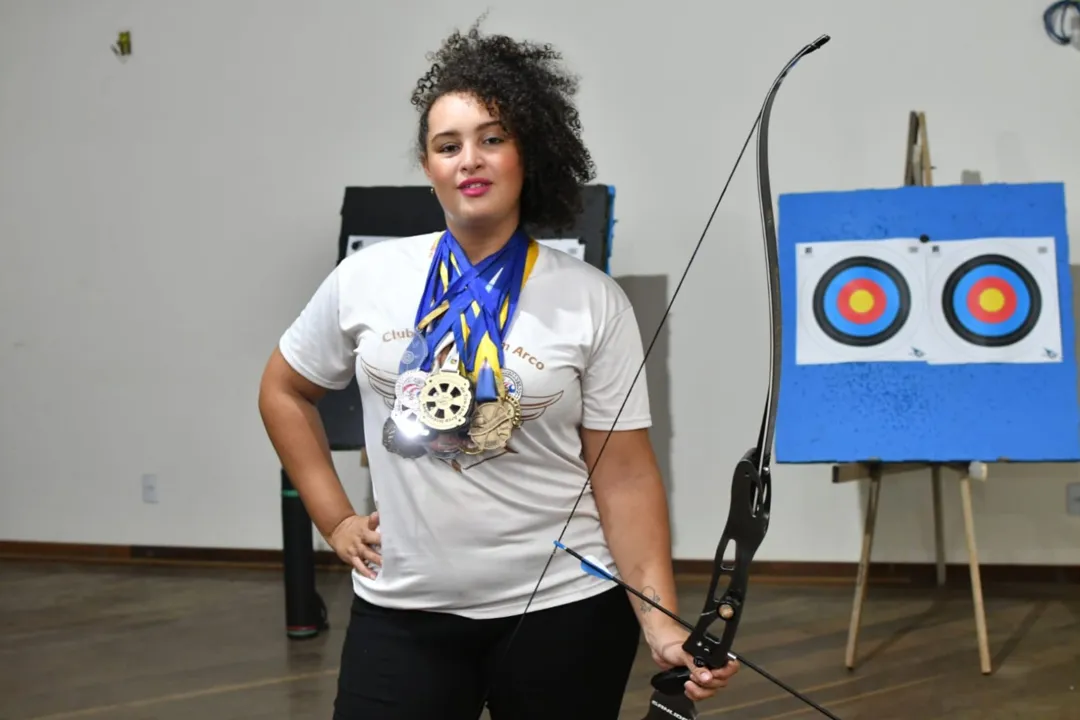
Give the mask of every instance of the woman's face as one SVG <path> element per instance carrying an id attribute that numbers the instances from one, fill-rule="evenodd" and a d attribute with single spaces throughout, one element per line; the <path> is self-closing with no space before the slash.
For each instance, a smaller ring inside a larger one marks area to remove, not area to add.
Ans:
<path id="1" fill-rule="evenodd" d="M 434 103 L 429 112 L 426 156 L 423 162 L 425 172 L 450 222 L 462 228 L 482 228 L 507 224 L 512 232 L 518 221 L 520 195 L 523 183 L 523 167 L 517 143 L 474 96 L 458 93 L 443 95 Z"/>

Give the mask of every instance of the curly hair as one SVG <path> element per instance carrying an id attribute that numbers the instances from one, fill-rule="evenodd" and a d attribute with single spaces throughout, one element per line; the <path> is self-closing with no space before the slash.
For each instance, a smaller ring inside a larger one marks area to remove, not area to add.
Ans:
<path id="1" fill-rule="evenodd" d="M 426 156 L 429 111 L 436 100 L 446 93 L 468 93 L 479 99 L 517 142 L 523 159 L 524 179 L 521 197 L 521 224 L 530 228 L 565 229 L 572 225 L 581 209 L 581 187 L 595 177 L 595 165 L 581 138 L 582 125 L 573 98 L 578 88 L 578 78 L 557 65 L 563 56 L 550 45 L 515 40 L 503 35 L 482 36 L 479 30 L 481 18 L 465 33 L 453 31 L 437 51 L 426 54 L 432 66 L 417 82 L 410 101 L 421 111 L 417 139 L 417 150 L 421 159 Z"/>

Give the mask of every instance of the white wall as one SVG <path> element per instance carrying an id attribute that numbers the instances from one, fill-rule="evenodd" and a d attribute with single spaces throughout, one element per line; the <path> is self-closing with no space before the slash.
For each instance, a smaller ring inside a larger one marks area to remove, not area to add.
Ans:
<path id="1" fill-rule="evenodd" d="M 962 169 L 978 169 L 988 181 L 1066 181 L 1072 208 L 1080 207 L 1080 144 L 1076 140 L 1080 52 L 1051 44 L 1040 24 L 1046 0 L 773 3 L 670 0 L 662 5 L 571 0 L 373 3 L 354 0 L 149 3 L 0 1 L 0 459 L 0 539 L 250 547 L 280 547 L 277 464 L 257 416 L 256 387 L 267 352 L 333 262 L 342 190 L 348 184 L 420 183 L 408 155 L 415 117 L 407 95 L 426 65 L 423 55 L 455 25 L 465 26 L 490 6 L 488 29 L 552 41 L 584 76 L 581 110 L 602 181 L 618 187 L 615 275 L 679 275 L 772 79 L 792 53 L 824 31 L 834 39 L 787 78 L 770 125 L 773 192 L 894 186 L 901 180 L 908 110 L 927 111 L 937 184 L 958 183 Z M 752 151 L 747 153 L 671 319 L 674 519 L 677 557 L 710 558 L 726 515 L 731 464 L 754 439 L 764 390 L 767 332 L 762 250 Z M 981 556 L 985 562 L 1080 563 L 1080 520 L 1064 514 L 1064 483 L 1080 473 L 1075 466 L 992 469 L 988 484 L 975 488 Z M 781 467 L 775 472 L 774 519 L 760 559 L 851 561 L 858 557 L 862 496 L 857 486 L 831 487 L 826 468 Z M 932 560 L 928 483 L 917 480 L 886 486 L 875 558 L 895 561 Z M 705 394 L 698 383 L 702 327 L 713 313 L 732 348 Z M 955 486 L 948 484 L 950 558 L 964 558 Z M 108 49 L 121 28 L 133 29 L 134 56 L 122 63 Z M 146 472 L 160 475 L 159 504 L 143 505 L 138 480 Z M 339 457 L 350 488 L 364 502 L 355 454 Z M 1080 228 L 1072 221 L 1072 254 L 1080 258 Z"/>

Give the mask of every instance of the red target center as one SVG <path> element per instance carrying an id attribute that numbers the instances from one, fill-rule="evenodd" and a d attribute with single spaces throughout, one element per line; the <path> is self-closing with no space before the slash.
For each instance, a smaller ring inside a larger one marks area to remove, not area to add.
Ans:
<path id="1" fill-rule="evenodd" d="M 862 324 L 874 322 L 882 316 L 886 309 L 886 298 L 883 289 L 876 283 L 868 279 L 860 278 L 846 283 L 840 291 L 838 297 L 838 310 L 842 316 L 850 322 Z"/>
<path id="2" fill-rule="evenodd" d="M 1017 306 L 1017 300 L 1016 293 L 1008 282 L 995 277 L 987 277 L 979 280 L 972 285 L 967 297 L 967 307 L 972 316 L 981 322 L 992 323 L 1002 322 L 1013 316 Z"/>

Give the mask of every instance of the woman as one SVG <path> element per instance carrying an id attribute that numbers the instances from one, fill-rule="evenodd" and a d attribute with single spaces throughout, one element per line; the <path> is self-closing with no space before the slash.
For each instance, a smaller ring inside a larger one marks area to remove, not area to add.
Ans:
<path id="1" fill-rule="evenodd" d="M 572 100 L 577 81 L 556 66 L 560 56 L 550 48 L 479 33 L 477 27 L 448 37 L 412 95 L 419 112 L 417 156 L 445 213 L 447 231 L 379 243 L 349 256 L 326 278 L 272 353 L 261 382 L 260 409 L 271 440 L 320 533 L 353 570 L 354 599 L 342 654 L 335 718 L 475 720 L 485 702 L 495 720 L 616 718 L 642 630 L 658 669 L 693 664 L 681 648 L 687 631 L 611 583 L 584 573 L 570 555 L 550 556 L 556 539 L 613 567 L 624 580 L 677 611 L 665 494 L 648 435 L 650 413 L 644 376 L 633 382 L 644 353 L 633 308 L 614 280 L 587 264 L 529 239 L 529 228 L 570 226 L 579 210 L 579 191 L 594 171 Z M 358 373 L 367 438 L 383 438 L 368 449 L 377 513 L 357 516 L 335 473 L 315 404 L 326 390 L 344 388 Z M 713 673 L 696 669 L 685 693 L 695 701 L 709 697 L 739 668 L 735 663 Z M 586 492 L 565 525 L 617 416 L 617 422 Z"/>

